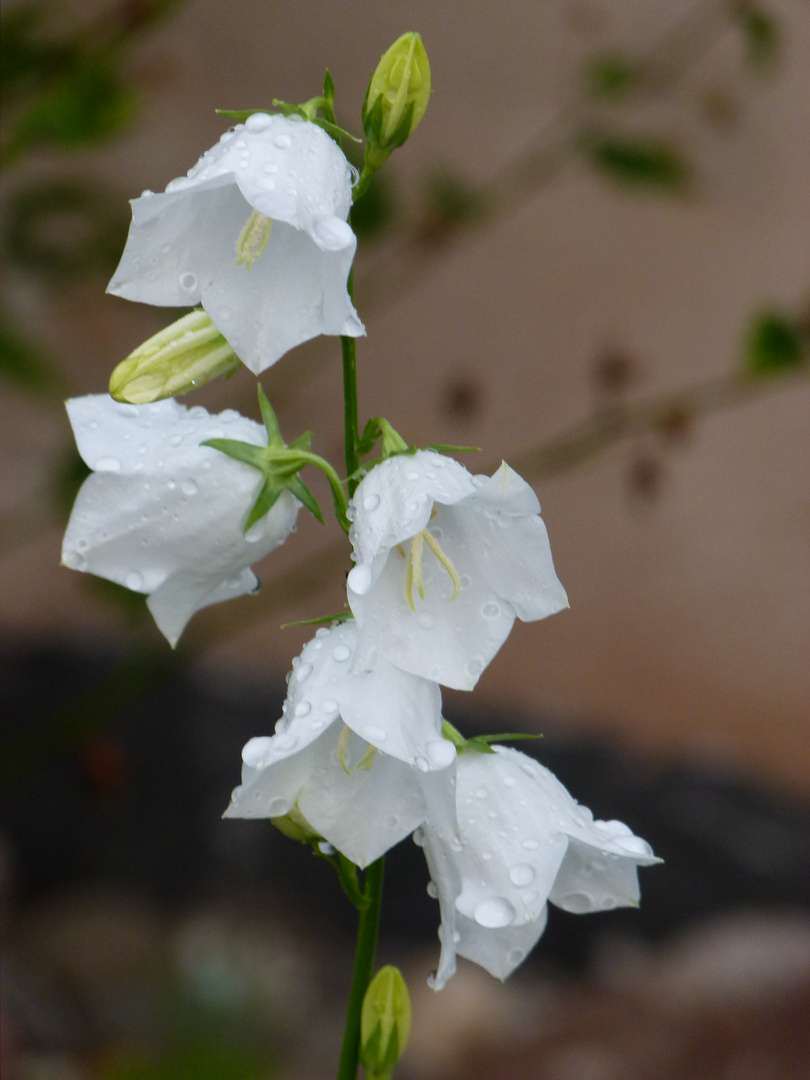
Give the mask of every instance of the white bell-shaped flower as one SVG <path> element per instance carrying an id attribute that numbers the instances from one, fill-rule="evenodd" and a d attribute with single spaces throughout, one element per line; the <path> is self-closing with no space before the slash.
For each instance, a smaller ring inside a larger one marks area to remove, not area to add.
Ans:
<path id="1" fill-rule="evenodd" d="M 318 631 L 294 663 L 283 713 L 273 736 L 250 739 L 244 748 L 242 784 L 235 789 L 225 817 L 284 818 L 291 813 L 314 834 L 325 839 L 357 865 L 364 868 L 413 831 L 426 818 L 425 790 L 438 773 L 443 786 L 449 783 L 457 753 L 451 741 L 441 738 L 441 695 L 437 684 L 399 670 L 381 657 L 373 670 L 361 673 L 352 669 L 358 634 L 353 620 Z"/>
<path id="2" fill-rule="evenodd" d="M 147 603 L 160 630 L 174 646 L 191 615 L 204 606 L 257 590 L 258 582 L 250 566 L 282 543 L 293 530 L 300 503 L 285 490 L 270 511 L 243 536 L 243 526 L 264 479 L 257 470 L 200 443 L 209 438 L 226 437 L 265 446 L 268 440 L 264 427 L 230 410 L 213 416 L 200 406 L 188 409 L 171 400 L 138 406 L 118 403 L 106 395 L 92 395 L 67 401 L 67 409 L 81 457 L 93 471 L 78 494 L 63 542 L 62 563 L 68 567 L 98 575 L 149 596 Z"/>
<path id="3" fill-rule="evenodd" d="M 492 477 L 472 476 L 461 464 L 432 450 L 389 457 L 371 470 L 358 487 L 352 503 L 353 524 L 351 533 L 356 563 L 348 578 L 348 599 L 360 630 L 360 664 L 377 651 L 401 668 L 456 689 L 470 690 L 509 634 L 516 616 L 527 621 L 543 618 L 568 606 L 566 594 L 555 574 L 546 529 L 539 515 L 539 501 L 529 485 L 504 463 Z"/>
<path id="4" fill-rule="evenodd" d="M 457 761 L 455 793 L 445 791 L 445 800 L 455 798 L 457 829 L 445 811 L 430 816 L 417 838 L 424 848 L 432 883 L 430 890 L 439 900 L 441 912 L 441 959 L 432 984 L 440 990 L 455 971 L 457 954 L 471 960 L 503 980 L 524 960 L 545 929 L 547 900 L 572 913 L 603 911 L 623 906 L 637 906 L 639 895 L 637 867 L 657 863 L 650 846 L 619 821 L 595 821 L 590 811 L 578 804 L 553 774 L 531 758 L 511 748 L 495 747 L 493 753 L 461 752 Z"/>
<path id="5" fill-rule="evenodd" d="M 317 125 L 298 119 L 257 112 L 230 131 L 185 176 L 172 181 L 163 193 L 146 193 L 132 201 L 133 219 L 123 256 L 107 291 L 140 302 L 173 307 L 202 304 L 210 318 L 243 362 L 258 375 L 291 348 L 320 334 L 359 336 L 365 332 L 347 293 L 347 281 L 357 242 L 347 220 L 351 204 L 352 179 L 349 165 L 336 143 Z"/>

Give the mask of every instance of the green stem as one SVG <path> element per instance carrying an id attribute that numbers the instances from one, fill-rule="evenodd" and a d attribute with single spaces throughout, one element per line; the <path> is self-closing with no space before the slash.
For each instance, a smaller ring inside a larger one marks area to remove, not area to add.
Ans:
<path id="1" fill-rule="evenodd" d="M 359 429 L 356 361 L 356 338 L 347 336 L 341 336 L 341 344 L 343 364 L 344 414 L 344 437 L 346 472 L 349 479 L 348 489 L 350 498 L 354 493 L 358 482 L 354 476 L 360 464 L 359 451 Z M 347 287 L 350 298 L 354 299 L 353 268 L 348 276 Z"/>
<path id="2" fill-rule="evenodd" d="M 364 902 L 359 921 L 353 977 L 337 1080 L 356 1080 L 359 1062 L 361 1011 L 364 997 L 373 973 L 383 885 L 384 857 L 371 864 L 366 871 L 363 896 Z"/>

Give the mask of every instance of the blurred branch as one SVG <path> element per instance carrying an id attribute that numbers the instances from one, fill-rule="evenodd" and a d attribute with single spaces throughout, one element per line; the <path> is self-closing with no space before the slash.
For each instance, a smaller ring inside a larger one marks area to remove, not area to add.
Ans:
<path id="1" fill-rule="evenodd" d="M 435 270 L 440 260 L 424 258 L 427 249 L 434 255 L 459 233 L 461 225 L 490 225 L 518 209 L 524 202 L 558 178 L 567 166 L 584 156 L 596 170 L 635 185 L 640 180 L 676 192 L 681 191 L 690 169 L 676 147 L 661 139 L 623 136 L 605 128 L 596 118 L 596 109 L 606 95 L 594 92 L 593 68 L 586 72 L 575 100 L 555 113 L 523 151 L 502 166 L 490 180 L 476 185 L 445 179 L 433 188 L 438 195 L 410 231 L 359 274 L 358 294 L 365 298 L 364 309 L 398 300 Z M 697 0 L 639 59 L 607 58 L 633 75 L 629 80 L 633 101 L 658 99 L 671 89 L 739 22 L 738 4 L 722 0 Z"/>

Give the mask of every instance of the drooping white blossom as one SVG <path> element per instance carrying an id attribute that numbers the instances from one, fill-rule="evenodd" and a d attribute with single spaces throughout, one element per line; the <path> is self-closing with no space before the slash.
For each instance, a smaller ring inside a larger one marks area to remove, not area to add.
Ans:
<path id="1" fill-rule="evenodd" d="M 441 697 L 437 684 L 399 670 L 380 656 L 374 670 L 361 672 L 352 669 L 358 634 L 353 620 L 327 629 L 322 627 L 294 663 L 283 713 L 273 736 L 252 738 L 244 748 L 242 783 L 234 792 L 225 817 L 283 818 L 292 813 L 361 868 L 371 863 L 415 829 L 426 817 L 425 793 L 440 774 L 442 785 L 450 782 L 456 756 L 453 744 L 441 737 Z"/>
<path id="2" fill-rule="evenodd" d="M 371 470 L 358 487 L 352 503 L 353 524 L 351 533 L 356 563 L 348 578 L 348 599 L 360 631 L 360 663 L 377 651 L 403 669 L 457 689 L 471 689 L 508 635 L 516 616 L 527 621 L 543 618 L 568 606 L 566 594 L 555 574 L 546 529 L 539 515 L 539 501 L 529 485 L 504 463 L 492 477 L 474 476 L 457 462 L 432 450 L 389 457 Z"/>
<path id="3" fill-rule="evenodd" d="M 67 401 L 67 409 L 81 457 L 93 471 L 78 494 L 63 542 L 62 561 L 67 567 L 92 573 L 148 595 L 147 603 L 160 630 L 174 646 L 191 615 L 204 606 L 257 590 L 258 581 L 249 567 L 282 543 L 293 530 L 300 503 L 285 490 L 270 511 L 243 536 L 243 527 L 263 480 L 259 471 L 200 443 L 208 438 L 227 437 L 266 446 L 267 434 L 263 426 L 230 410 L 213 416 L 200 406 L 188 409 L 171 400 L 138 406 L 118 403 L 106 395 L 92 395 Z"/>
<path id="4" fill-rule="evenodd" d="M 447 786 L 437 814 L 431 812 L 417 838 L 424 848 L 432 883 L 429 891 L 439 899 L 441 915 L 441 958 L 433 983 L 440 990 L 455 971 L 457 954 L 471 960 L 503 980 L 524 960 L 545 929 L 548 901 L 572 913 L 597 912 L 624 906 L 637 906 L 639 895 L 637 868 L 657 862 L 649 845 L 619 821 L 595 821 L 591 812 L 577 803 L 552 773 L 527 756 L 511 748 L 495 747 L 493 753 L 463 752 L 458 755 L 455 792 Z M 442 802 L 455 801 L 457 828 Z"/>
<path id="5" fill-rule="evenodd" d="M 349 165 L 336 143 L 318 126 L 298 118 L 256 113 L 227 133 L 185 176 L 171 181 L 164 194 L 147 192 L 132 202 L 133 219 L 124 253 L 107 291 L 132 300 L 164 306 L 201 305 L 241 360 L 257 374 L 276 362 L 289 349 L 320 334 L 361 335 L 365 332 L 347 293 L 347 281 L 357 242 L 348 222 L 352 183 Z"/>

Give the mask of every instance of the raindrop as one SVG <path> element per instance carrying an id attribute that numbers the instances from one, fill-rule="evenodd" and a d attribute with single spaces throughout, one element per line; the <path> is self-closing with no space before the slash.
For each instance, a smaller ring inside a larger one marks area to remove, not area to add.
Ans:
<path id="1" fill-rule="evenodd" d="M 518 864 L 510 868 L 509 873 L 509 877 L 513 884 L 519 887 L 524 887 L 530 884 L 534 880 L 535 873 L 532 867 L 527 864 Z"/>
<path id="2" fill-rule="evenodd" d="M 312 671 L 312 664 L 305 662 L 298 664 L 295 670 L 295 677 L 298 682 L 302 682 L 308 678 Z"/>
<path id="3" fill-rule="evenodd" d="M 539 841 L 530 837 L 529 839 L 525 839 L 522 843 L 522 847 L 526 850 L 536 850 L 539 846 Z"/>
<path id="4" fill-rule="evenodd" d="M 265 113 L 254 113 L 245 120 L 245 129 L 251 132 L 258 132 L 266 129 L 272 122 L 272 117 Z"/>
<path id="5" fill-rule="evenodd" d="M 466 672 L 469 677 L 474 679 L 481 675 L 484 668 L 484 663 L 482 657 L 473 657 L 468 662 L 466 666 Z"/>
<path id="6" fill-rule="evenodd" d="M 450 765 L 456 759 L 456 751 L 453 743 L 445 739 L 437 739 L 427 743 L 426 750 L 428 757 L 435 768 L 441 769 Z"/>
<path id="7" fill-rule="evenodd" d="M 255 543 L 263 539 L 266 531 L 266 518 L 262 518 L 253 525 L 244 535 L 244 540 L 250 543 Z"/>
<path id="8" fill-rule="evenodd" d="M 514 948 L 507 953 L 507 962 L 512 966 L 516 966 L 522 962 L 525 958 L 526 954 L 525 950 L 518 948 Z"/>
<path id="9" fill-rule="evenodd" d="M 294 715 L 297 717 L 305 717 L 312 711 L 312 704 L 308 701 L 305 700 L 300 702 L 295 706 Z"/>
<path id="10" fill-rule="evenodd" d="M 197 493 L 198 489 L 197 483 L 192 479 L 187 479 L 181 483 L 181 490 L 186 496 L 191 496 Z"/>
<path id="11" fill-rule="evenodd" d="M 218 314 L 218 318 L 224 321 L 229 321 L 232 317 L 233 313 L 231 308 L 227 306 L 224 306 L 219 309 Z"/>
<path id="12" fill-rule="evenodd" d="M 97 471 L 112 472 L 116 473 L 121 471 L 121 464 L 118 459 L 110 457 L 103 457 L 98 460 L 93 468 Z"/>
<path id="13" fill-rule="evenodd" d="M 130 571 L 125 578 L 125 584 L 128 589 L 135 591 L 140 591 L 143 586 L 143 577 L 138 571 Z"/>
<path id="14" fill-rule="evenodd" d="M 291 145 L 291 140 L 289 136 L 285 135 L 277 135 L 273 141 L 275 146 L 280 149 L 288 149 Z"/>
<path id="15" fill-rule="evenodd" d="M 289 807 L 286 799 L 282 797 L 276 797 L 271 799 L 268 805 L 268 815 L 271 817 L 285 815 L 288 811 Z"/>
<path id="16" fill-rule="evenodd" d="M 419 472 L 414 470 L 410 470 L 406 475 L 406 480 L 413 482 L 419 480 L 420 476 Z"/>
<path id="17" fill-rule="evenodd" d="M 322 710 L 326 713 L 331 715 L 337 712 L 339 705 L 337 700 L 333 699 L 328 699 L 322 703 Z"/>
<path id="18" fill-rule="evenodd" d="M 192 292 L 196 290 L 198 285 L 198 279 L 192 272 L 187 272 L 180 275 L 179 281 L 180 287 L 189 292 Z"/>
<path id="19" fill-rule="evenodd" d="M 366 593 L 371 586 L 371 568 L 365 565 L 356 565 L 349 573 L 347 583 L 350 589 L 356 593 L 361 595 Z"/>
<path id="20" fill-rule="evenodd" d="M 579 914 L 587 913 L 593 910 L 594 905 L 591 897 L 581 892 L 574 892 L 568 894 L 561 898 L 559 904 L 563 909 L 572 913 Z"/>
<path id="21" fill-rule="evenodd" d="M 425 843 L 425 837 L 424 832 L 421 828 L 417 828 L 413 834 L 413 841 L 416 846 L 423 847 Z"/>
<path id="22" fill-rule="evenodd" d="M 242 760 L 248 767 L 255 768 L 259 766 L 271 746 L 272 741 L 270 737 L 253 737 L 244 747 L 242 753 Z"/>
<path id="23" fill-rule="evenodd" d="M 438 898 L 438 888 L 434 881 L 429 881 L 427 885 L 426 890 L 429 896 L 435 899 Z"/>
<path id="24" fill-rule="evenodd" d="M 344 662 L 349 659 L 351 653 L 349 648 L 344 644 L 340 644 L 334 648 L 332 652 L 332 657 L 339 662 Z"/>
<path id="25" fill-rule="evenodd" d="M 481 614 L 484 618 L 490 619 L 498 617 L 501 611 L 500 607 L 497 603 L 491 602 L 487 602 L 482 605 Z"/>
<path id="26" fill-rule="evenodd" d="M 320 853 L 326 856 L 330 856 L 335 854 L 335 849 L 333 845 L 326 841 L 321 841 L 317 844 Z"/>
<path id="27" fill-rule="evenodd" d="M 606 911 L 614 909 L 617 905 L 615 898 L 611 896 L 605 896 L 600 900 L 600 905 L 601 909 Z"/>
<path id="28" fill-rule="evenodd" d="M 502 782 L 504 786 L 510 788 L 516 785 L 516 781 L 514 777 L 510 775 L 503 776 Z"/>
<path id="29" fill-rule="evenodd" d="M 369 725 L 363 728 L 363 734 L 366 739 L 371 742 L 384 742 L 387 738 L 387 732 L 383 729 L 375 725 Z"/>
<path id="30" fill-rule="evenodd" d="M 475 921 L 480 925 L 486 928 L 500 928 L 510 925 L 515 917 L 515 911 L 511 904 L 504 898 L 494 897 L 480 903 L 475 909 L 474 914 Z"/>
<path id="31" fill-rule="evenodd" d="M 366 511 L 372 511 L 376 509 L 380 502 L 380 496 L 375 493 L 366 496 L 363 501 L 363 506 Z"/>

